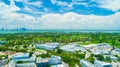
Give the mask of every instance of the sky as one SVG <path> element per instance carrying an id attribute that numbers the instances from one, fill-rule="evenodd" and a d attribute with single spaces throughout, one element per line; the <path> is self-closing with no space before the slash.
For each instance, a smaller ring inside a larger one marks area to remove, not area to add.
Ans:
<path id="1" fill-rule="evenodd" d="M 93 29 L 100 30 L 98 29 L 109 30 L 120 30 L 120 0 L 0 0 L 0 28 L 8 28 L 6 29 L 20 28 L 22 27 L 30 29 Z"/>

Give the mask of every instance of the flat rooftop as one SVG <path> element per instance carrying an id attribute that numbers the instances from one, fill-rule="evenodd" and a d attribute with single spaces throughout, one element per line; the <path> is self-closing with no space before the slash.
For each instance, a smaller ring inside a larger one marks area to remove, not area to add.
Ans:
<path id="1" fill-rule="evenodd" d="M 83 63 L 87 66 L 90 67 L 94 67 L 94 65 L 88 61 L 83 59 L 79 61 L 81 62 L 79 63 Z"/>
<path id="2" fill-rule="evenodd" d="M 16 67 L 35 67 L 35 63 L 23 63 L 21 64 L 17 64 Z"/>
<path id="3" fill-rule="evenodd" d="M 24 56 L 29 56 L 29 53 L 18 53 L 14 54 L 15 57 Z"/>
<path id="4" fill-rule="evenodd" d="M 48 62 L 49 58 L 44 58 L 38 57 L 36 62 L 39 63 Z"/>
<path id="5" fill-rule="evenodd" d="M 85 48 L 82 47 L 77 44 L 70 44 L 66 45 L 59 48 L 66 51 L 72 51 L 70 52 L 79 51 L 84 51 L 82 52 L 86 51 Z"/>
<path id="6" fill-rule="evenodd" d="M 48 43 L 44 44 L 35 44 L 36 47 L 43 47 L 41 46 L 46 47 L 54 47 L 52 48 L 59 46 L 59 43 Z"/>
<path id="7" fill-rule="evenodd" d="M 17 58 L 28 57 L 29 57 L 29 53 L 17 53 L 12 56 L 13 59 Z"/>
<path id="8" fill-rule="evenodd" d="M 97 60 L 94 61 L 103 65 L 111 65 L 111 63 L 101 61 Z"/>

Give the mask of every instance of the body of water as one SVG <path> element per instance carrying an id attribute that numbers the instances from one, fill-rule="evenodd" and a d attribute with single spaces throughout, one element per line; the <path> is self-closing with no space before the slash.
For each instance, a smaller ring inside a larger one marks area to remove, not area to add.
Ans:
<path id="1" fill-rule="evenodd" d="M 94 33 L 98 32 L 105 33 L 120 33 L 120 30 L 30 30 L 20 31 L 10 30 L 8 31 L 0 31 L 0 34 L 4 34 L 13 33 L 42 33 L 49 32 L 53 32 L 58 33 L 56 32 L 61 33 L 63 33 L 76 32 L 88 33 L 92 33 L 90 32 Z"/>

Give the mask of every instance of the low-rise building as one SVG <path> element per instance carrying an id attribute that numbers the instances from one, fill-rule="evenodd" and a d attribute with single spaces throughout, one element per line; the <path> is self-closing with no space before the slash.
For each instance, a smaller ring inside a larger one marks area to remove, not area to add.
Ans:
<path id="1" fill-rule="evenodd" d="M 29 63 L 35 62 L 36 56 L 37 55 L 32 55 L 30 58 L 29 53 L 16 53 L 18 54 L 14 54 L 12 58 L 13 61 L 14 59 L 14 62 L 20 61 L 27 62 L 31 62 Z"/>
<path id="2" fill-rule="evenodd" d="M 50 57 L 48 62 L 51 67 L 67 67 L 63 64 L 65 63 L 62 63 L 62 61 L 61 57 L 57 56 L 51 56 L 51 59 Z"/>
<path id="3" fill-rule="evenodd" d="M 35 48 L 40 48 L 46 50 L 53 50 L 57 48 L 58 46 L 59 48 L 59 43 L 48 43 L 44 44 L 35 44 Z"/>
<path id="4" fill-rule="evenodd" d="M 61 50 L 68 52 L 73 52 L 77 51 L 84 52 L 86 51 L 85 48 L 84 48 L 77 44 L 70 44 L 60 47 Z"/>
<path id="5" fill-rule="evenodd" d="M 120 49 L 115 49 L 111 51 L 111 55 L 115 55 L 120 56 Z"/>
<path id="6" fill-rule="evenodd" d="M 16 65 L 16 63 L 12 60 L 8 63 L 7 67 L 15 67 Z"/>
<path id="7" fill-rule="evenodd" d="M 110 60 L 117 61 L 118 61 L 118 57 L 110 55 Z"/>
<path id="8" fill-rule="evenodd" d="M 30 57 L 29 53 L 17 53 L 12 56 L 12 60 L 8 65 L 8 67 L 15 67 L 13 66 L 18 67 L 36 67 L 35 61 L 36 57 L 36 55 L 33 55 Z"/>
<path id="9" fill-rule="evenodd" d="M 29 59 L 30 58 L 29 53 L 17 53 L 12 56 L 12 60 L 17 61 L 18 60 L 25 59 Z"/>
<path id="10" fill-rule="evenodd" d="M 112 67 L 120 67 L 120 62 L 112 62 L 111 65 L 112 63 Z"/>
<path id="11" fill-rule="evenodd" d="M 0 60 L 0 67 L 4 67 L 4 65 L 5 65 L 7 60 L 5 58 L 4 60 Z"/>
<path id="12" fill-rule="evenodd" d="M 94 65 L 88 61 L 83 59 L 79 61 L 81 62 L 80 63 L 82 67 L 94 67 Z"/>
<path id="13" fill-rule="evenodd" d="M 19 64 L 16 64 L 16 67 L 36 67 L 36 64 L 34 63 L 23 63 Z"/>
<path id="14" fill-rule="evenodd" d="M 36 65 L 38 67 L 49 67 L 47 66 L 56 67 L 66 67 L 66 65 L 62 62 L 61 57 L 57 56 L 51 56 L 51 58 L 40 58 L 42 57 L 37 58 Z"/>
<path id="15" fill-rule="evenodd" d="M 56 64 L 58 65 L 53 65 L 50 67 L 67 67 L 62 64 Z"/>
<path id="16" fill-rule="evenodd" d="M 94 63 L 95 67 L 112 67 L 112 64 L 110 63 L 97 60 L 96 59 Z"/>
<path id="17" fill-rule="evenodd" d="M 49 66 L 48 63 L 48 58 L 44 58 L 38 57 L 36 61 L 36 67 L 48 67 Z"/>
<path id="18" fill-rule="evenodd" d="M 0 41 L 0 45 L 7 43 L 7 41 Z"/>
<path id="19" fill-rule="evenodd" d="M 52 57 L 53 58 L 49 58 L 48 63 L 51 65 L 57 65 L 62 64 L 62 60 L 61 59 Z"/>
<path id="20" fill-rule="evenodd" d="M 90 46 L 86 48 L 92 52 L 92 54 L 104 54 L 102 55 L 110 54 L 110 53 L 113 48 L 113 47 L 106 43 L 100 43 L 102 44 L 98 44 L 91 46 Z"/>

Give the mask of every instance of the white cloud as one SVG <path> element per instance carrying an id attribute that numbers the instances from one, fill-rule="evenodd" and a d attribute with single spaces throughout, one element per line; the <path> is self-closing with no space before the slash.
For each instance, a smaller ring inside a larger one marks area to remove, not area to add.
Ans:
<path id="1" fill-rule="evenodd" d="M 37 19 L 32 16 L 27 15 L 18 13 L 16 11 L 20 10 L 20 8 L 15 5 L 14 2 L 14 0 L 12 5 L 13 6 L 9 5 L 4 4 L 6 3 L 0 2 L 0 24 L 1 22 L 0 27 L 7 27 L 5 28 L 14 27 L 20 27 L 24 26 L 25 27 L 29 27 L 29 24 L 30 26 L 33 22 L 36 23 L 37 21 Z"/>
<path id="2" fill-rule="evenodd" d="M 42 1 L 37 1 L 35 2 L 27 2 L 27 4 L 36 6 L 37 7 L 42 7 L 42 3 L 43 5 Z"/>
<path id="3" fill-rule="evenodd" d="M 59 1 L 58 0 L 57 5 L 62 6 L 68 6 L 69 4 L 70 3 Z"/>
<path id="4" fill-rule="evenodd" d="M 108 9 L 115 11 L 116 11 L 120 10 L 120 0 L 91 0 L 98 3 L 99 4 L 100 4 L 99 8 L 100 7 Z"/>
<path id="5" fill-rule="evenodd" d="M 26 4 L 24 5 L 28 4 L 26 5 L 32 5 L 38 7 L 42 7 L 43 6 L 42 3 L 43 5 L 42 0 L 31 2 L 28 1 L 30 0 L 15 0 L 13 1 L 22 2 Z"/>
<path id="6" fill-rule="evenodd" d="M 46 13 L 50 10 L 48 8 L 44 8 L 45 13 Z"/>
<path id="7" fill-rule="evenodd" d="M 13 1 L 22 2 L 28 2 L 30 0 L 15 0 Z"/>
<path id="8" fill-rule="evenodd" d="M 59 6 L 65 6 L 72 7 L 73 4 L 71 3 L 73 2 L 69 3 L 65 1 L 55 0 L 51 0 L 51 3 L 54 4 L 58 5 Z"/>
<path id="9" fill-rule="evenodd" d="M 91 15 L 81 15 L 73 12 L 69 12 L 64 14 L 47 14 L 43 15 L 40 17 L 36 17 L 30 16 L 26 14 L 22 14 L 15 12 L 20 8 L 14 5 L 16 4 L 12 5 L 15 7 L 11 7 L 2 2 L 0 2 L 0 27 L 12 28 L 21 27 L 33 28 L 46 29 L 120 29 L 119 26 L 120 26 L 120 22 L 119 18 L 120 16 L 120 12 L 118 12 L 115 14 L 107 16 L 103 16 Z M 48 10 L 46 9 L 45 9 L 46 11 Z"/>
<path id="10" fill-rule="evenodd" d="M 70 13 L 62 14 L 64 15 L 58 14 L 51 14 L 43 15 L 40 19 L 41 23 L 42 21 L 45 28 L 55 29 L 53 28 L 58 29 L 62 28 L 65 29 L 71 29 L 69 28 L 76 29 L 117 29 L 120 24 L 119 17 L 120 17 L 120 13 L 117 13 L 113 15 L 107 16 L 103 16 L 89 15 L 81 15 L 71 12 Z"/>
<path id="11" fill-rule="evenodd" d="M 27 12 L 34 14 L 45 14 L 47 12 L 47 8 L 44 8 L 44 11 L 46 12 L 38 11 L 33 10 L 36 8 L 33 9 L 34 8 L 29 8 L 28 4 L 27 6 L 24 6 L 23 10 L 25 10 Z M 36 10 L 37 10 L 38 9 L 36 9 Z"/>
<path id="12" fill-rule="evenodd" d="M 56 4 L 57 0 L 51 0 L 52 5 L 53 4 Z"/>
<path id="13" fill-rule="evenodd" d="M 51 0 L 51 3 L 55 5 L 57 5 L 61 7 L 60 11 L 63 12 L 66 10 L 70 10 L 73 9 L 73 5 L 81 5 L 88 6 L 88 3 L 86 2 L 84 2 L 84 0 L 79 1 L 79 2 L 76 0 L 72 0 L 72 2 L 63 1 L 59 0 Z"/>
<path id="14" fill-rule="evenodd" d="M 88 4 L 89 3 L 84 1 L 86 0 L 72 0 L 72 3 L 76 5 L 82 5 L 87 6 Z"/>
<path id="15" fill-rule="evenodd" d="M 65 10 L 69 10 L 73 9 L 73 3 L 71 3 L 73 2 L 69 3 L 65 1 L 55 0 L 51 0 L 52 5 L 53 4 L 61 7 L 60 10 L 60 12 L 63 12 Z"/>

